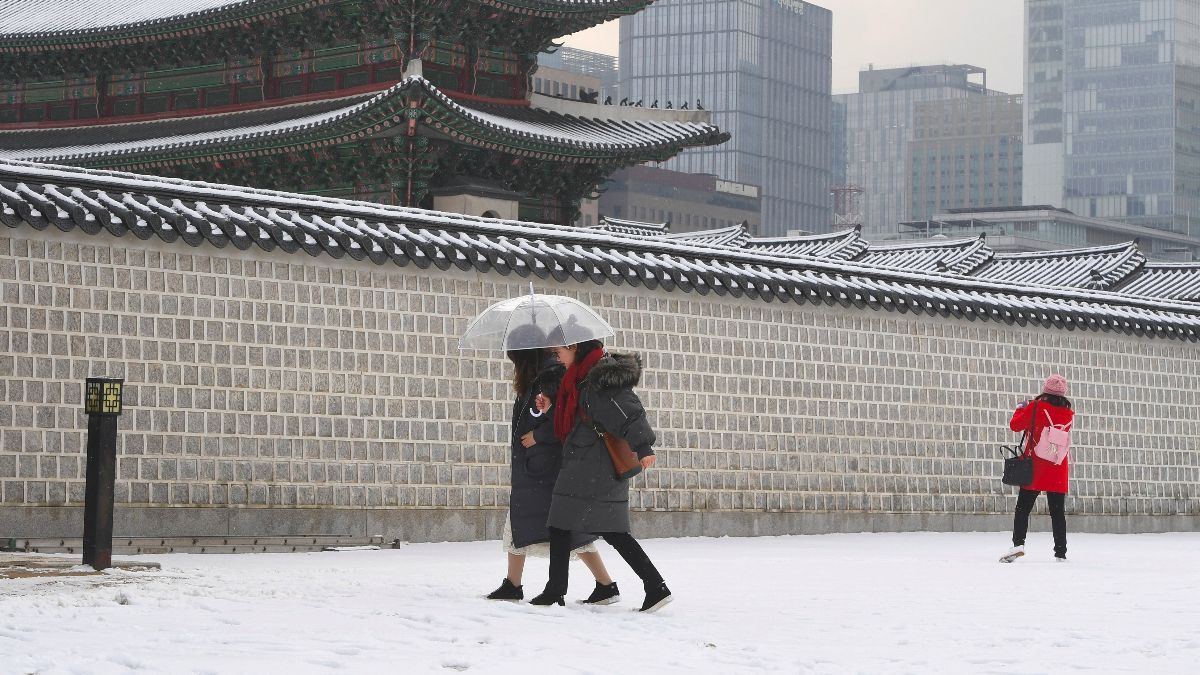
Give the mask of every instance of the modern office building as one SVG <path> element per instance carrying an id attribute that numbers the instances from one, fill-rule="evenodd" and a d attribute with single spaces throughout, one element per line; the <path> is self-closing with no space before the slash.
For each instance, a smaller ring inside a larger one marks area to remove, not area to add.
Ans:
<path id="1" fill-rule="evenodd" d="M 1090 0 L 1084 3 L 1061 0 L 1026 0 L 1024 203 L 1052 204 L 1082 215 L 1200 235 L 1200 0 Z"/>
<path id="2" fill-rule="evenodd" d="M 727 180 L 762 187 L 762 233 L 777 235 L 796 228 L 827 231 L 832 221 L 830 164 L 832 12 L 801 0 L 659 0 L 640 14 L 621 19 L 620 78 L 622 96 L 644 104 L 701 105 L 713 112 L 713 122 L 732 134 L 732 140 L 718 148 L 699 149 L 666 164 L 667 168 L 683 172 L 713 174 Z"/>
<path id="3" fill-rule="evenodd" d="M 610 55 L 567 47 L 561 47 L 550 53 L 542 53 L 538 55 L 539 67 L 574 73 L 599 80 L 600 84 L 598 88 L 601 102 L 610 97 L 613 102 L 618 102 L 618 59 Z M 541 74 L 541 69 L 535 72 L 535 78 Z"/>
<path id="4" fill-rule="evenodd" d="M 908 142 L 909 189 L 905 213 L 908 220 L 920 220 L 950 209 L 1012 206 L 1022 201 L 1022 96 L 1011 96 L 980 96 L 919 103 L 915 106 L 912 140 Z"/>
<path id="5" fill-rule="evenodd" d="M 1012 253 L 1057 250 L 1072 248 L 1118 246 L 1134 241 L 1147 259 L 1162 261 L 1200 261 L 1200 241 L 1183 234 L 1116 221 L 1079 215 L 1046 205 L 1032 205 L 995 208 L 964 208 L 935 213 L 929 218 L 901 223 L 896 238 L 908 240 L 951 240 L 984 235 L 990 248 L 998 252 Z"/>
<path id="6" fill-rule="evenodd" d="M 759 187 L 725 180 L 710 174 L 689 174 L 643 165 L 619 171 L 611 177 L 600 197 L 600 213 L 605 218 L 668 224 L 672 233 L 715 229 L 743 225 L 749 234 L 756 235 L 761 232 L 760 219 L 761 203 Z"/>
<path id="7" fill-rule="evenodd" d="M 834 97 L 834 109 L 844 110 L 843 132 L 844 146 L 832 152 L 845 157 L 845 183 L 860 189 L 860 214 L 864 235 L 876 238 L 894 233 L 899 222 L 910 219 L 906 208 L 910 197 L 909 183 L 912 172 L 908 156 L 908 144 L 914 140 L 914 118 L 919 103 L 988 96 L 985 69 L 959 63 L 955 65 L 932 65 L 885 69 L 870 69 L 860 72 L 859 93 L 841 94 Z"/>

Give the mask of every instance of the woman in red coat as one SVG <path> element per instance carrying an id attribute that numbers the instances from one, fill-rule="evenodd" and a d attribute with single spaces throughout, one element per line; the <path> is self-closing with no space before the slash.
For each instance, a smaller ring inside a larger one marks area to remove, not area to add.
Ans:
<path id="1" fill-rule="evenodd" d="M 1014 520 L 1013 535 L 1013 548 L 1001 558 L 1001 562 L 1012 562 L 1023 555 L 1029 517 L 1039 493 L 1046 491 L 1052 525 L 1056 562 L 1066 562 L 1066 541 L 1065 498 L 1068 488 L 1069 458 L 1065 458 L 1058 464 L 1033 454 L 1033 450 L 1045 429 L 1051 425 L 1065 425 L 1073 421 L 1074 414 L 1071 403 L 1066 397 L 1068 383 L 1063 376 L 1054 373 L 1044 381 L 1041 395 L 1017 408 L 1010 419 L 1010 430 L 1020 433 L 1030 431 L 1025 451 L 1033 457 L 1033 481 L 1019 490 Z"/>

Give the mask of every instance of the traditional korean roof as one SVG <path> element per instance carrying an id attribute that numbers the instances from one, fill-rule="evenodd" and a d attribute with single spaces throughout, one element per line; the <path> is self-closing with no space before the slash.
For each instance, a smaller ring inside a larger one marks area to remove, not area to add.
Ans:
<path id="1" fill-rule="evenodd" d="M 244 23 L 256 17 L 277 16 L 306 10 L 316 6 L 330 4 L 335 0 L 71 0 L 6 0 L 0 3 L 0 51 L 28 50 L 124 44 L 197 33 Z M 596 24 L 638 11 L 651 4 L 654 0 L 467 0 L 477 4 L 516 14 L 540 18 L 584 20 L 585 24 Z"/>
<path id="2" fill-rule="evenodd" d="M 218 115 L 211 118 L 92 126 L 62 133 L 62 138 L 73 140 L 74 144 L 45 148 L 45 139 L 58 136 L 24 130 L 0 131 L 0 158 L 76 164 L 93 167 L 124 167 L 272 154 L 296 146 L 330 145 L 377 135 L 394 135 L 416 113 L 426 127 L 466 143 L 538 157 L 579 163 L 612 161 L 616 158 L 634 156 L 643 161 L 667 159 L 684 148 L 722 143 L 729 136 L 711 124 L 655 120 L 633 121 L 603 118 L 606 106 L 595 106 L 596 118 L 566 115 L 533 107 L 456 101 L 416 74 L 369 98 L 344 99 L 341 106 L 330 109 L 286 105 L 289 115 L 249 124 L 245 115 Z M 109 131 L 114 128 L 125 136 L 115 142 Z"/>
<path id="3" fill-rule="evenodd" d="M 1128 279 L 1146 264 L 1146 259 L 1133 241 L 1125 244 L 1062 251 L 1003 254 L 995 254 L 991 262 L 973 275 L 983 279 L 1018 282 L 1077 288 L 1112 289 Z"/>
<path id="4" fill-rule="evenodd" d="M 957 274 L 970 274 L 978 269 L 995 254 L 982 237 L 976 238 L 949 240 L 943 242 L 871 245 L 855 258 L 856 262 L 920 271 L 943 272 Z"/>
<path id="5" fill-rule="evenodd" d="M 712 246 L 724 246 L 740 248 L 746 244 L 750 239 L 746 225 L 742 224 L 716 229 L 663 234 L 658 238 L 685 243 L 698 244 Z"/>
<path id="6" fill-rule="evenodd" d="M 773 255 L 795 255 L 812 256 L 832 260 L 854 260 L 865 251 L 869 245 L 861 236 L 859 227 L 825 234 L 764 238 L 753 238 L 747 241 L 743 248 Z"/>
<path id="7" fill-rule="evenodd" d="M 591 227 L 593 229 L 620 234 L 646 236 L 655 236 L 665 234 L 669 227 L 669 223 L 646 223 L 638 221 L 624 220 L 608 217 L 602 217 L 597 225 Z"/>
<path id="8" fill-rule="evenodd" d="M 641 10 L 654 2 L 654 0 L 475 0 L 481 4 L 496 7 L 513 13 L 537 16 L 563 16 L 607 14 L 614 18 Z"/>
<path id="9" fill-rule="evenodd" d="M 733 248 L 570 227 L 482 218 L 312 196 L 22 162 L 0 161 L 0 222 L 11 228 L 55 229 L 107 236 L 131 235 L 181 246 L 225 246 L 369 261 L 375 264 L 463 269 L 505 275 L 633 286 L 706 295 L 712 293 L 772 302 L 817 303 L 1070 330 L 1113 331 L 1152 337 L 1200 341 L 1200 305 L 1116 292 L 1059 288 L 1025 282 L 1000 281 L 798 256 L 785 257 Z"/>
<path id="10" fill-rule="evenodd" d="M 83 0 L 13 0 L 0 5 L 0 50 L 16 48 L 123 44 L 157 38 L 165 34 L 190 34 L 242 22 L 252 17 L 270 13 L 291 13 L 333 1 L 331 0 Z"/>
<path id="11" fill-rule="evenodd" d="M 1140 272 L 1119 286 L 1119 291 L 1126 294 L 1190 302 L 1200 302 L 1200 262 L 1186 263 L 1148 263 L 1141 268 Z"/>

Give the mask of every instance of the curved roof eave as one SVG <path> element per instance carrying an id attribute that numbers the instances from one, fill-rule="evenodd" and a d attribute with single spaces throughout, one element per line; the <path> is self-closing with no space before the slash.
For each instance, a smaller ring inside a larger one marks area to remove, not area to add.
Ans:
<path id="1" fill-rule="evenodd" d="M 0 24 L 6 28 L 0 34 L 0 51 L 25 51 L 50 50 L 74 46 L 101 46 L 153 40 L 165 36 L 187 35 L 230 26 L 262 16 L 274 16 L 299 12 L 334 0 L 175 0 L 170 3 L 142 3 L 117 0 L 78 0 L 71 5 L 53 1 L 28 0 L 20 5 L 14 3 L 7 15 L 0 13 Z"/>
<path id="2" fill-rule="evenodd" d="M 70 5 L 54 0 L 24 0 L 0 10 L 0 51 L 42 51 L 74 47 L 88 47 L 125 44 L 198 33 L 231 26 L 261 17 L 271 17 L 303 11 L 320 5 L 329 4 L 335 0 L 175 0 L 171 2 L 130 2 L 123 0 L 76 0 Z M 515 14 L 540 18 L 576 19 L 594 17 L 589 23 L 595 24 L 640 11 L 655 0 L 471 0 L 475 3 Z"/>
<path id="3" fill-rule="evenodd" d="M 586 120 L 545 112 L 548 122 L 539 126 L 474 109 L 457 102 L 422 77 L 411 76 L 366 100 L 343 108 L 267 124 L 140 141 L 66 147 L 1 151 L 0 158 L 60 163 L 77 163 L 97 168 L 120 167 L 273 154 L 289 147 L 308 144 L 329 145 L 374 135 L 408 123 L 409 100 L 416 93 L 430 98 L 453 119 L 458 131 L 467 133 L 462 141 L 517 153 L 546 154 L 546 158 L 602 162 L 672 156 L 684 148 L 721 143 L 729 136 L 712 125 L 687 122 L 630 123 L 598 119 Z"/>

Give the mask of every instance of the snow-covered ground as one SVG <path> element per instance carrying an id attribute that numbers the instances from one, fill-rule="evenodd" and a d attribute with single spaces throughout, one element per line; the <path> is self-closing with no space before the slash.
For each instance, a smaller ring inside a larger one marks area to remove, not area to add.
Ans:
<path id="1" fill-rule="evenodd" d="M 1149 535 L 1071 535 L 1069 565 L 1052 563 L 1049 534 L 1031 534 L 1028 556 L 1009 566 L 995 560 L 1008 547 L 1005 533 L 910 533 L 757 538 L 646 540 L 646 549 L 664 572 L 677 600 L 656 615 L 633 613 L 643 597 L 639 583 L 610 548 L 600 547 L 624 592 L 621 604 L 600 608 L 543 608 L 480 599 L 504 577 L 504 558 L 497 542 L 422 544 L 396 550 L 267 555 L 156 555 L 162 572 L 0 581 L 0 673 L 288 673 L 333 672 L 428 673 L 462 671 L 477 673 L 841 673 L 845 672 L 1052 673 L 1078 672 L 1195 673 L 1200 666 L 1200 533 Z M 546 562 L 532 558 L 526 573 L 527 598 L 544 585 Z M 584 566 L 573 562 L 571 598 L 585 597 L 592 583 Z"/>

